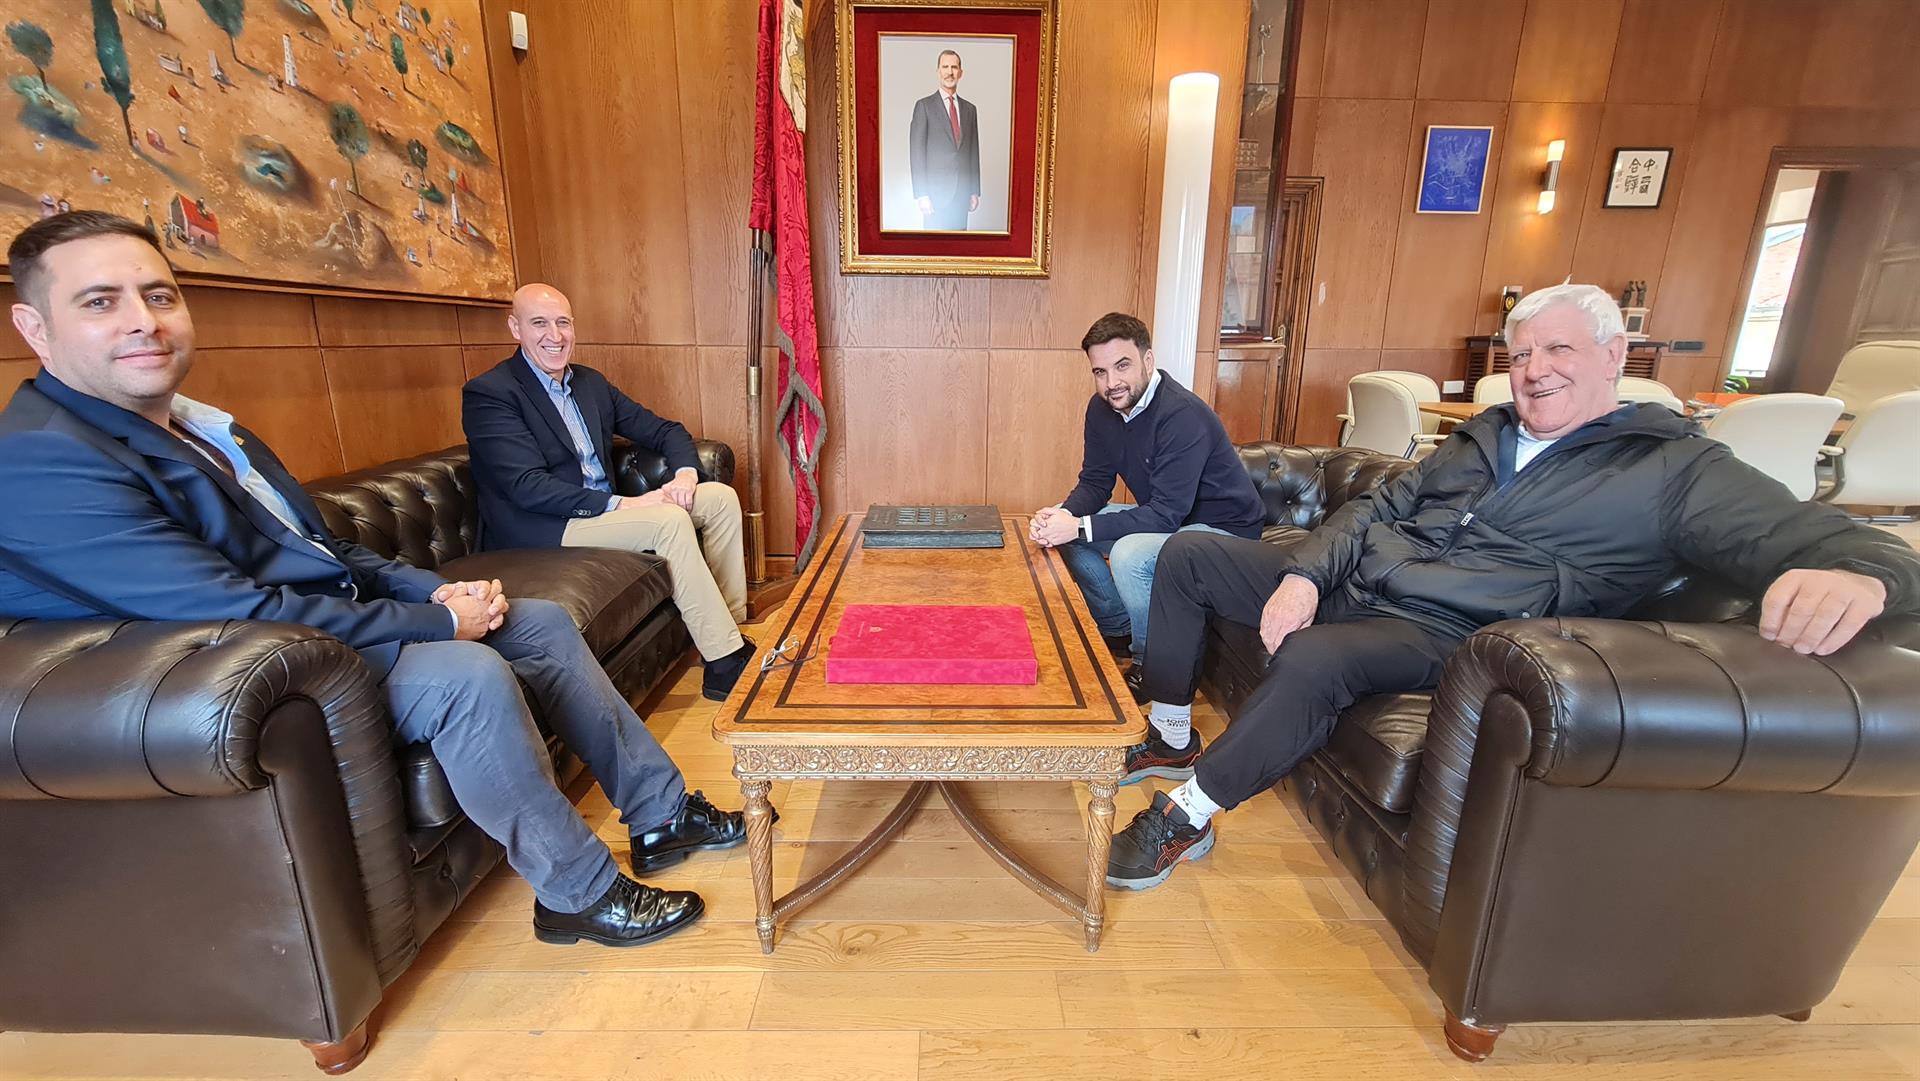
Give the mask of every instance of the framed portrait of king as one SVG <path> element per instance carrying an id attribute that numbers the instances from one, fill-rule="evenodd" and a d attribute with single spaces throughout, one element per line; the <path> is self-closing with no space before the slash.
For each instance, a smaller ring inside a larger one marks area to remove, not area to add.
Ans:
<path id="1" fill-rule="evenodd" d="M 1044 277 L 1047 273 L 1054 120 L 1056 0 L 837 0 L 842 272 Z"/>

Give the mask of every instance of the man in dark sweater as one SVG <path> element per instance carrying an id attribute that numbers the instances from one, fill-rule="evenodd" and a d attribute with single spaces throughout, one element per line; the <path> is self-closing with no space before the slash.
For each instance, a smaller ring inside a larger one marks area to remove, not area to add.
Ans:
<path id="1" fill-rule="evenodd" d="M 1562 284 L 1526 296 L 1506 320 L 1514 399 L 1463 424 L 1421 464 L 1343 506 L 1303 540 L 1289 546 L 1210 536 L 1179 537 L 1165 549 L 1151 605 L 1155 637 L 1144 672 L 1155 728 L 1190 711 L 1209 616 L 1258 627 L 1271 656 L 1261 682 L 1183 785 L 1159 795 L 1112 841 L 1108 885 L 1140 890 L 1162 883 L 1178 863 L 1205 854 L 1214 844 L 1213 817 L 1266 790 L 1326 743 L 1340 712 L 1366 694 L 1433 688 L 1455 648 L 1474 630 L 1506 619 L 1621 616 L 1682 565 L 1708 569 L 1761 595 L 1760 636 L 1803 654 L 1832 654 L 1881 613 L 1920 611 L 1920 555 L 1897 537 L 1852 521 L 1832 506 L 1805 502 L 1661 405 L 1617 401 L 1617 384 L 1626 350 L 1621 312 L 1604 289 Z"/>
<path id="2" fill-rule="evenodd" d="M 1264 519 L 1261 499 L 1216 414 L 1192 392 L 1156 370 L 1148 329 L 1137 317 L 1111 312 L 1094 323 L 1080 343 L 1090 362 L 1096 390 L 1086 409 L 1083 465 L 1077 485 L 1061 504 L 1034 513 L 1029 533 L 1038 544 L 1058 547 L 1101 632 L 1113 648 L 1128 647 L 1134 663 L 1127 680 L 1138 701 L 1147 642 L 1148 606 L 1158 553 L 1176 531 L 1202 531 L 1248 538 L 1259 538 Z M 1182 724 L 1161 732 L 1158 747 L 1172 754 L 1130 762 L 1127 784 L 1147 776 L 1188 777 L 1199 752 L 1199 737 Z M 1123 479 L 1139 503 L 1111 503 L 1116 477 Z"/>

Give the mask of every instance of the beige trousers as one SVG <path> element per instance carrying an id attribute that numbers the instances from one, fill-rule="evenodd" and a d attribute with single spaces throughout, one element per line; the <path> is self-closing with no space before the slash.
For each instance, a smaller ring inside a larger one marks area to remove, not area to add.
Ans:
<path id="1" fill-rule="evenodd" d="M 595 517 L 569 521 L 561 542 L 568 547 L 602 547 L 657 554 L 668 562 L 673 599 L 702 658 L 711 661 L 738 650 L 744 644 L 737 625 L 747 617 L 741 509 L 733 487 L 712 481 L 697 484 L 691 514 L 672 504 L 614 510 Z"/>

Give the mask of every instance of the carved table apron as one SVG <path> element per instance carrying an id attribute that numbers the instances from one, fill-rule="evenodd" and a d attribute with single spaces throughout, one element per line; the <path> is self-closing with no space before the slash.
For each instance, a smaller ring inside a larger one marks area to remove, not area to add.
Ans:
<path id="1" fill-rule="evenodd" d="M 1008 872 L 1082 923 L 1088 951 L 1097 950 L 1103 926 L 1105 872 L 1114 814 L 1113 796 L 1128 747 L 1143 739 L 1146 726 L 1057 554 L 1027 541 L 1025 519 L 1006 518 L 1006 548 L 956 550 L 864 549 L 853 516 L 839 519 L 783 612 L 770 621 L 756 661 L 715 716 L 715 737 L 733 747 L 735 771 L 745 793 L 749 857 L 756 899 L 756 927 L 764 952 L 772 952 L 776 921 L 798 911 L 843 881 L 897 833 L 936 786 L 964 829 Z M 947 603 L 1019 605 L 1026 612 L 1040 672 L 1032 686 L 826 684 L 824 654 L 845 606 L 859 603 L 910 604 Z M 834 863 L 777 900 L 773 896 L 771 782 L 801 780 L 897 780 L 909 782 L 902 798 L 871 833 Z M 1086 781 L 1090 790 L 1085 894 L 1076 893 L 1030 866 L 985 828 L 961 790 L 967 781 Z"/>

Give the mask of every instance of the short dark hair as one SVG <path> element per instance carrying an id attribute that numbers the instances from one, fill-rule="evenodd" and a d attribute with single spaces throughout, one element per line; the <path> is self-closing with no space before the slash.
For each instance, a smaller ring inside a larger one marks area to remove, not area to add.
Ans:
<path id="1" fill-rule="evenodd" d="M 102 211 L 77 210 L 56 214 L 38 221 L 20 232 L 12 241 L 8 250 L 8 267 L 17 291 L 21 298 L 37 308 L 43 308 L 47 300 L 43 278 L 43 256 L 48 250 L 63 244 L 102 236 L 123 235 L 137 238 L 149 244 L 165 259 L 165 254 L 152 234 L 142 225 L 122 216 Z"/>
<path id="2" fill-rule="evenodd" d="M 1151 348 L 1151 340 L 1146 324 L 1134 316 L 1119 312 L 1109 312 L 1094 322 L 1081 341 L 1082 351 L 1089 351 L 1093 346 L 1116 340 L 1127 340 L 1134 344 L 1143 354 Z"/>
<path id="3" fill-rule="evenodd" d="M 936 67 L 938 67 L 940 61 L 947 55 L 953 55 L 958 63 L 963 64 L 962 58 L 956 50 L 950 49 L 945 49 L 940 52 L 936 58 Z"/>

